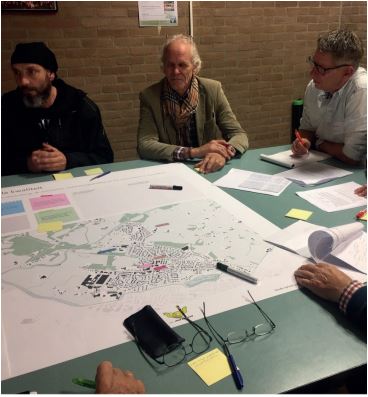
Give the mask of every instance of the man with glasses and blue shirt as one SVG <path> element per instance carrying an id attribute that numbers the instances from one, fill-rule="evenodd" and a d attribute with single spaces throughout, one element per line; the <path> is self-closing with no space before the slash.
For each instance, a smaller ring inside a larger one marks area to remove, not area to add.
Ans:
<path id="1" fill-rule="evenodd" d="M 367 108 L 366 81 L 366 70 L 358 65 L 364 53 L 361 41 L 354 32 L 343 29 L 339 29 L 323 34 L 318 38 L 316 51 L 308 60 L 312 68 L 311 73 L 312 78 L 305 91 L 303 114 L 300 123 L 300 133 L 302 140 L 296 139 L 292 145 L 292 151 L 298 155 L 307 154 L 310 148 L 315 148 L 351 165 L 357 165 L 364 159 L 366 154 L 367 122 L 366 118 Z"/>

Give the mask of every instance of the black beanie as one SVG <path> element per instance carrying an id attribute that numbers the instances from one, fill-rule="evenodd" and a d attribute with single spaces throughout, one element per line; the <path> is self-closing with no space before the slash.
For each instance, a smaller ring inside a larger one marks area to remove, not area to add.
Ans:
<path id="1" fill-rule="evenodd" d="M 31 63 L 38 64 L 51 71 L 52 72 L 56 73 L 58 66 L 55 55 L 43 42 L 31 42 L 29 43 L 21 43 L 17 44 L 13 53 L 11 57 L 11 64 L 22 63 Z"/>

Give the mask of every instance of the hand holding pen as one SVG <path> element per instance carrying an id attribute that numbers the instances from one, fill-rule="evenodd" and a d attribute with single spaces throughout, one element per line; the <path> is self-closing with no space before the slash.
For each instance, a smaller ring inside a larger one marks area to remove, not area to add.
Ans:
<path id="1" fill-rule="evenodd" d="M 298 130 L 295 130 L 295 134 L 296 138 L 293 143 L 291 149 L 294 155 L 304 155 L 309 153 L 309 151 L 311 144 L 309 140 L 305 138 L 303 138 Z"/>

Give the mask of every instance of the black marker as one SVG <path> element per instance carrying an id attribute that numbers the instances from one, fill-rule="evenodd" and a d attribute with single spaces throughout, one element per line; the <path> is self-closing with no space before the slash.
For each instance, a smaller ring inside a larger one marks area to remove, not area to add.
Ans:
<path id="1" fill-rule="evenodd" d="M 176 185 L 152 185 L 152 183 L 149 187 L 149 189 L 154 189 L 171 190 L 182 190 L 183 188 L 182 186 Z"/>
<path id="2" fill-rule="evenodd" d="M 259 283 L 258 282 L 258 279 L 249 275 L 250 274 L 233 269 L 226 265 L 219 262 L 218 262 L 216 266 L 217 268 L 218 269 L 225 272 L 233 275 L 255 284 Z"/>

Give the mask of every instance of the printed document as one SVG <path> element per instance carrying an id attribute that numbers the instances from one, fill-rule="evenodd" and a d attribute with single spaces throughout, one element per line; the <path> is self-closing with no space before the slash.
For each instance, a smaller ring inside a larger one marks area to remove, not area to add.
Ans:
<path id="1" fill-rule="evenodd" d="M 322 163 L 317 162 L 304 165 L 300 167 L 288 170 L 277 174 L 278 176 L 286 178 L 302 186 L 322 184 L 323 183 L 352 174 L 352 172 L 348 171 L 329 165 Z"/>
<path id="2" fill-rule="evenodd" d="M 366 244 L 367 244 L 366 234 L 363 230 L 363 225 L 356 222 L 332 228 L 327 228 L 302 221 L 297 222 L 270 236 L 265 240 L 279 247 L 287 249 L 300 255 L 318 262 L 322 261 L 345 267 L 349 266 L 366 274 L 367 258 Z"/>
<path id="3" fill-rule="evenodd" d="M 325 153 L 320 152 L 311 150 L 308 154 L 300 156 L 294 155 L 291 150 L 285 150 L 287 151 L 280 152 L 272 155 L 260 154 L 260 159 L 285 167 L 290 168 L 294 168 L 302 166 L 306 164 L 324 160 L 330 158 L 331 156 Z"/>
<path id="4" fill-rule="evenodd" d="M 291 182 L 284 178 L 277 175 L 270 175 L 262 173 L 252 172 L 233 168 L 224 176 L 213 183 L 217 186 L 248 191 L 265 194 L 276 196 L 279 196 Z"/>
<path id="5" fill-rule="evenodd" d="M 354 193 L 354 190 L 360 186 L 357 182 L 350 182 L 342 184 L 318 189 L 300 192 L 295 193 L 317 207 L 327 212 L 331 212 L 364 206 L 367 204 L 367 199 L 359 196 Z"/>

